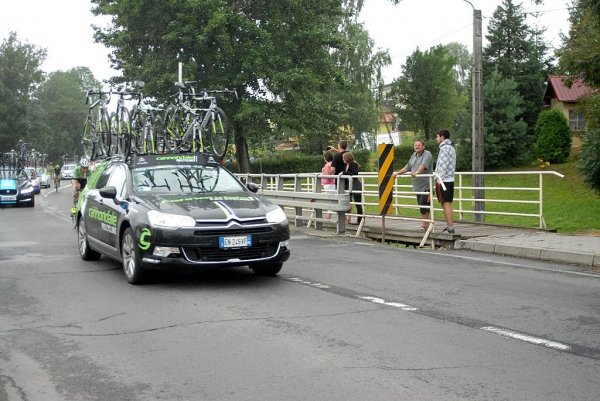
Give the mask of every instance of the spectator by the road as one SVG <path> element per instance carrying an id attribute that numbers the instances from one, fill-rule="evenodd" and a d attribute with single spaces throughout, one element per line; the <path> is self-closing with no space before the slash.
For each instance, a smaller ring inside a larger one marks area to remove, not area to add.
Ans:
<path id="1" fill-rule="evenodd" d="M 356 203 L 357 214 L 359 215 L 357 219 L 357 224 L 360 224 L 362 220 L 363 209 L 362 204 L 362 186 L 360 180 L 358 179 L 359 165 L 355 160 L 352 152 L 344 152 L 343 154 L 344 170 L 339 174 L 347 176 L 355 176 L 352 180 L 352 188 L 350 191 L 352 201 Z M 345 189 L 348 190 L 350 186 L 349 183 L 350 179 L 345 179 Z M 346 223 L 350 223 L 350 216 L 347 216 Z M 352 212 L 352 206 L 350 206 L 349 212 Z"/>
<path id="2" fill-rule="evenodd" d="M 333 155 L 331 151 L 324 151 L 323 155 L 325 163 L 322 169 L 322 175 L 335 175 L 332 165 Z M 331 191 L 335 190 L 335 178 L 321 178 L 321 183 L 325 191 Z"/>
<path id="3" fill-rule="evenodd" d="M 405 174 L 408 171 L 413 178 L 412 183 L 413 191 L 422 193 L 427 192 L 427 194 L 417 194 L 416 196 L 418 205 L 421 206 L 420 211 L 423 221 L 419 229 L 424 231 L 429 227 L 430 213 L 430 202 L 431 198 L 429 181 L 429 177 L 416 177 L 420 174 L 431 174 L 433 171 L 433 161 L 431 152 L 425 149 L 425 143 L 421 140 L 416 140 L 414 144 L 414 152 L 405 166 L 394 174 L 394 176 Z"/>
<path id="4" fill-rule="evenodd" d="M 436 134 L 436 140 L 440 148 L 437 160 L 435 172 L 439 175 L 447 189 L 443 190 L 440 182 L 436 182 L 436 191 L 437 197 L 442 206 L 443 211 L 447 225 L 442 231 L 451 234 L 455 233 L 453 217 L 453 211 L 454 177 L 456 166 L 456 152 L 450 140 L 450 132 L 444 128 Z"/>
<path id="5" fill-rule="evenodd" d="M 333 157 L 332 166 L 334 169 L 333 174 L 338 175 L 345 170 L 345 165 L 343 159 L 343 155 L 346 151 L 348 145 L 346 140 L 340 140 L 338 143 L 338 148 L 333 147 L 329 146 L 327 150 L 337 151 L 336 152 Z"/>

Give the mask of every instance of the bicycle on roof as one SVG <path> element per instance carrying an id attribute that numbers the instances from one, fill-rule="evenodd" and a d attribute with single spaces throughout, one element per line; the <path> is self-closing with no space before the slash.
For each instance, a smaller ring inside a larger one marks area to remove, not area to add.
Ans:
<path id="1" fill-rule="evenodd" d="M 237 92 L 230 90 L 203 90 L 197 95 L 193 85 L 194 81 L 175 83 L 179 93 L 175 94 L 176 103 L 168 107 L 165 114 L 164 131 L 164 142 L 168 152 L 210 152 L 222 159 L 225 155 L 230 138 L 230 130 L 226 114 L 217 104 L 217 94 L 233 94 L 237 99 Z"/>
<path id="2" fill-rule="evenodd" d="M 137 99 L 137 103 L 132 107 L 131 114 L 131 151 L 140 154 L 148 154 L 165 153 L 165 146 L 163 132 L 164 127 L 163 120 L 160 114 L 162 109 L 151 105 L 144 97 L 142 90 L 145 85 L 143 81 L 136 81 L 136 89 L 138 90 L 134 95 Z"/>
<path id="3" fill-rule="evenodd" d="M 132 100 L 138 94 L 126 85 L 117 86 L 115 93 L 118 98 L 115 112 L 111 113 L 110 117 L 111 133 L 111 146 L 110 155 L 116 155 L 127 156 L 131 150 L 132 132 L 130 112 L 125 103 L 128 100 Z M 138 87 L 139 83 L 136 80 L 133 84 L 134 88 Z"/>
<path id="4" fill-rule="evenodd" d="M 88 106 L 88 113 L 85 121 L 82 142 L 84 154 L 88 159 L 95 159 L 99 157 L 110 155 L 111 143 L 111 129 L 109 113 L 107 107 L 110 101 L 112 89 L 107 92 L 99 90 L 97 91 L 88 91 L 86 95 L 86 103 Z M 98 97 L 94 102 L 93 98 L 96 96 Z"/>

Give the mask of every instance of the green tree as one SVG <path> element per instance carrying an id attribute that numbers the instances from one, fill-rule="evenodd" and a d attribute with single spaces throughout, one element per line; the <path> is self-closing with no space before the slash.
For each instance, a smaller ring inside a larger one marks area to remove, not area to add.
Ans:
<path id="1" fill-rule="evenodd" d="M 353 13 L 351 17 L 344 22 L 342 31 L 345 36 L 345 45 L 331 53 L 335 64 L 341 67 L 347 82 L 340 88 L 337 98 L 341 100 L 346 108 L 345 117 L 342 121 L 342 125 L 348 127 L 355 143 L 359 143 L 361 132 L 373 132 L 377 125 L 379 99 L 376 98 L 376 93 L 381 93 L 384 82 L 381 73 L 381 68 L 391 62 L 389 55 L 386 51 L 379 50 L 373 51 L 375 45 L 362 24 L 356 21 L 357 14 Z M 335 143 L 337 138 L 332 138 L 324 144 Z"/>
<path id="2" fill-rule="evenodd" d="M 46 51 L 28 43 L 18 40 L 16 33 L 12 32 L 0 45 L 0 152 L 6 152 L 13 148 L 19 139 L 29 140 L 31 119 L 30 112 L 30 99 L 32 92 L 45 76 L 40 68 L 46 56 Z"/>
<path id="3" fill-rule="evenodd" d="M 548 46 L 541 37 L 543 30 L 531 28 L 526 24 L 525 15 L 521 4 L 515 5 L 513 0 L 503 0 L 494 13 L 489 25 L 487 38 L 490 44 L 483 49 L 483 62 L 484 82 L 488 80 L 496 68 L 501 75 L 506 78 L 511 78 L 517 83 L 516 90 L 523 99 L 523 111 L 521 116 L 527 124 L 529 133 L 533 133 L 538 114 L 541 109 L 541 101 L 545 88 L 547 76 L 551 68 L 551 57 L 547 56 Z M 529 146 L 533 143 L 524 143 L 524 146 Z"/>
<path id="4" fill-rule="evenodd" d="M 264 137 L 292 132 L 307 136 L 335 135 L 350 114 L 348 104 L 340 100 L 338 94 L 350 83 L 332 54 L 348 45 L 348 38 L 341 29 L 346 18 L 362 8 L 362 0 L 258 0 L 254 2 L 198 0 L 175 0 L 171 1 L 139 0 L 116 1 L 110 0 L 92 0 L 94 13 L 112 17 L 112 27 L 96 30 L 96 39 L 113 49 L 111 60 L 113 67 L 122 71 L 122 80 L 140 79 L 147 82 L 146 89 L 149 95 L 164 98 L 173 91 L 173 84 L 177 79 L 177 64 L 182 61 L 184 79 L 198 80 L 199 86 L 209 88 L 221 87 L 236 88 L 241 99 L 223 105 L 231 118 L 235 131 L 236 152 L 241 171 L 248 171 L 248 140 L 265 143 Z"/>
<path id="5" fill-rule="evenodd" d="M 466 101 L 466 97 L 458 93 L 455 72 L 456 58 L 451 55 L 446 47 L 440 45 L 423 52 L 418 49 L 408 58 L 402 68 L 401 76 L 392 83 L 391 97 L 399 104 L 398 112 L 406 128 L 424 132 L 426 140 L 434 137 L 434 132 L 442 127 L 454 127 L 455 122 Z"/>
<path id="6" fill-rule="evenodd" d="M 486 169 L 498 169 L 521 165 L 529 158 L 531 147 L 524 146 L 527 142 L 527 125 L 519 116 L 522 112 L 522 99 L 516 90 L 517 83 L 512 79 L 503 77 L 496 69 L 485 83 L 483 88 L 484 100 L 484 120 L 485 134 L 484 139 L 485 147 L 485 163 Z"/>
<path id="7" fill-rule="evenodd" d="M 570 12 L 570 25 L 569 36 L 563 36 L 563 44 L 557 52 L 560 70 L 567 75 L 580 77 L 589 85 L 595 87 L 600 87 L 600 63 L 597 62 L 600 57 L 600 44 L 597 39 L 600 35 L 600 23 L 594 9 L 588 5 L 589 2 L 580 0 L 574 2 L 574 5 Z"/>
<path id="8" fill-rule="evenodd" d="M 85 94 L 87 89 L 97 89 L 100 84 L 87 67 L 80 67 L 65 71 L 59 71 L 51 73 L 35 92 L 32 110 L 33 119 L 32 130 L 35 134 L 32 139 L 33 146 L 37 149 L 42 149 L 49 155 L 49 159 L 58 161 L 63 154 L 75 155 L 82 154 L 81 139 L 84 121 L 87 113 L 87 106 L 85 102 Z"/>

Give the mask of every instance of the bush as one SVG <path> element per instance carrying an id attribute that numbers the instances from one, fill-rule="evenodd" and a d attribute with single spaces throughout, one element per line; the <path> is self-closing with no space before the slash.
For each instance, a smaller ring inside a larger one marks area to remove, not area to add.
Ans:
<path id="1" fill-rule="evenodd" d="M 536 138 L 537 138 L 535 146 L 537 157 L 552 163 L 563 163 L 569 155 L 571 149 L 572 135 L 566 117 L 559 111 L 555 109 L 548 109 L 543 111 L 539 114 L 535 129 Z"/>
<path id="2" fill-rule="evenodd" d="M 251 173 L 279 174 L 314 173 L 321 172 L 324 162 L 322 155 L 306 155 L 295 153 L 288 155 L 276 155 L 272 157 L 265 157 L 254 160 L 250 165 Z M 356 160 L 360 166 L 360 171 L 370 171 L 370 159 L 371 153 L 367 150 L 358 150 L 353 152 Z M 239 172 L 238 163 L 234 162 L 226 162 L 225 165 L 229 170 L 235 173 Z"/>
<path id="3" fill-rule="evenodd" d="M 395 147 L 394 152 L 394 170 L 399 170 L 404 167 L 409 160 L 411 156 L 414 152 L 414 142 L 409 143 L 404 143 L 401 145 Z M 436 161 L 439 150 L 439 146 L 435 140 L 430 141 L 425 141 L 425 149 L 430 151 L 432 154 L 434 162 Z M 377 169 L 377 165 L 376 163 L 375 169 Z"/>
<path id="4" fill-rule="evenodd" d="M 582 147 L 581 158 L 578 166 L 584 178 L 585 182 L 598 192 L 600 192 L 600 129 L 596 129 L 594 130 L 589 130 L 584 134 Z"/>

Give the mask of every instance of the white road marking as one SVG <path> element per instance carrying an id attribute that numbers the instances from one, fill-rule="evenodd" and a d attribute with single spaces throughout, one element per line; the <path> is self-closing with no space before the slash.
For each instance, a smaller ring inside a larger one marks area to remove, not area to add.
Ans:
<path id="1" fill-rule="evenodd" d="M 481 327 L 481 329 L 492 333 L 499 334 L 503 336 L 534 344 L 539 345 L 558 350 L 563 351 L 567 351 L 571 349 L 571 347 L 562 343 L 556 342 L 541 338 L 531 336 L 520 333 L 491 326 L 487 326 L 485 327 Z"/>
<path id="2" fill-rule="evenodd" d="M 409 305 L 396 302 L 388 302 L 381 298 L 374 297 L 368 296 L 360 296 L 357 298 L 365 300 L 378 304 L 394 307 L 401 309 L 405 311 L 415 311 L 419 309 Z"/>

